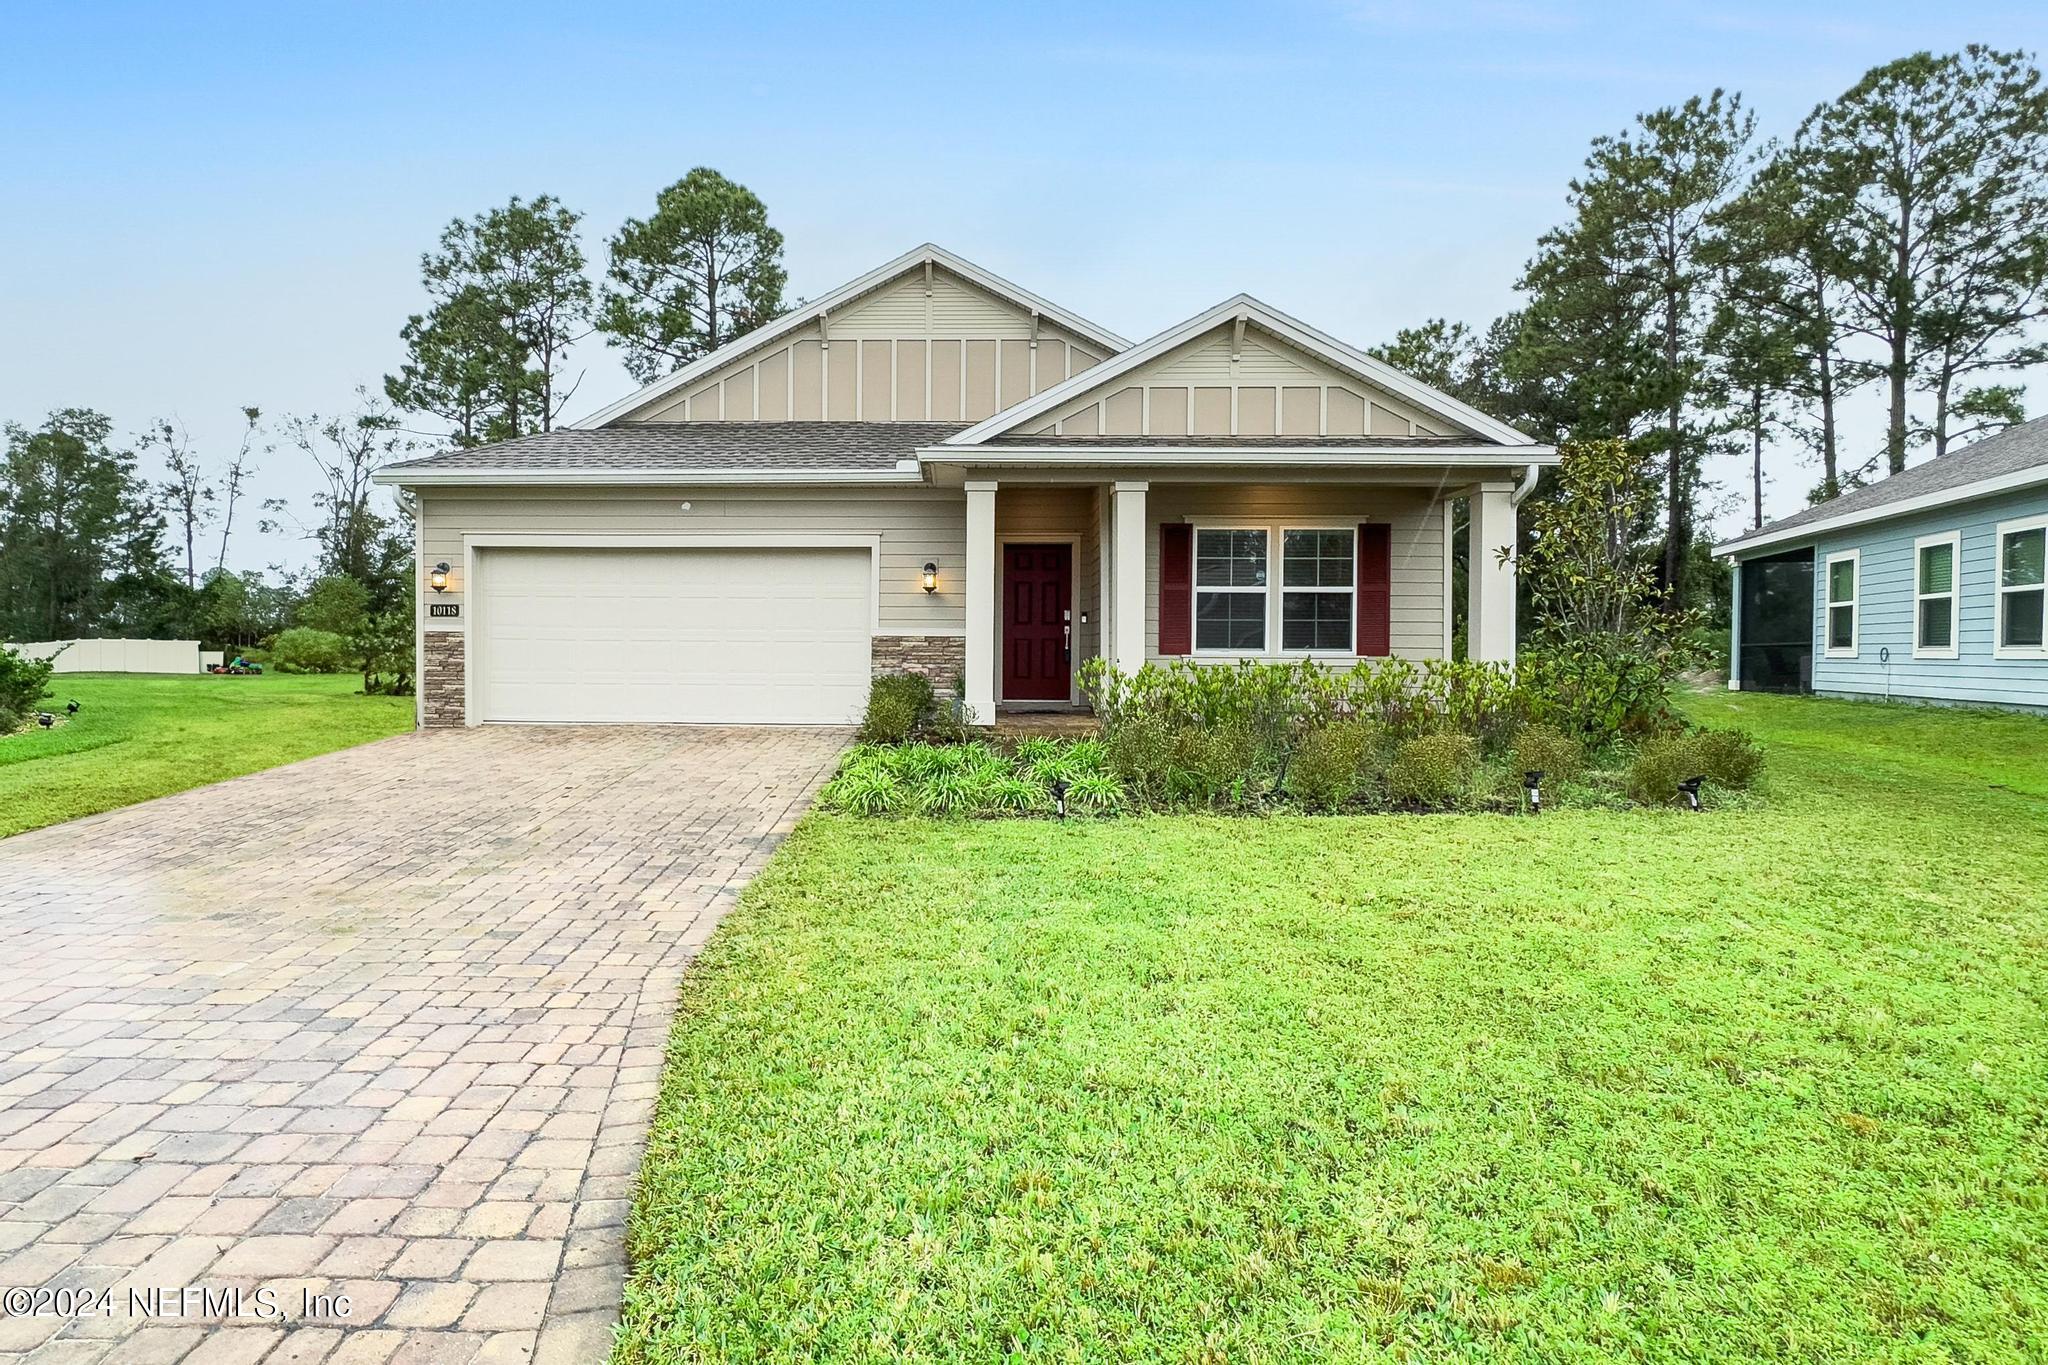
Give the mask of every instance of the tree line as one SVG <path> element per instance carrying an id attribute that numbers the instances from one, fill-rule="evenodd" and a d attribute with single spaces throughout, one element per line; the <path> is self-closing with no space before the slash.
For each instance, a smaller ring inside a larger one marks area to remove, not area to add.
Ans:
<path id="1" fill-rule="evenodd" d="M 1750 522 L 1761 525 L 1766 464 L 1786 448 L 1818 466 L 1809 499 L 1827 499 L 1876 475 L 1898 474 L 1917 448 L 1937 456 L 2023 419 L 2020 373 L 2048 357 L 2038 325 L 2048 313 L 2048 92 L 2028 55 L 1973 45 L 1956 54 L 1917 54 L 1874 68 L 1844 94 L 1813 109 L 1787 139 L 1762 141 L 1742 97 L 1719 90 L 1640 115 L 1627 131 L 1597 138 L 1568 191 L 1569 219 L 1542 236 L 1518 283 L 1521 306 L 1481 329 L 1440 318 L 1403 331 L 1374 354 L 1545 440 L 1620 438 L 1662 488 L 1659 510 L 1636 530 L 1651 545 L 1662 593 L 1677 606 L 1712 605 L 1709 547 L 1699 539 L 1708 455 L 1739 450 L 1748 457 Z M 1885 407 L 1883 438 L 1873 449 L 1850 448 L 1840 426 L 1845 400 L 1874 389 Z"/>
<path id="2" fill-rule="evenodd" d="M 319 630 L 341 641 L 324 665 L 360 669 L 370 690 L 405 691 L 412 681 L 412 524 L 403 506 L 378 507 L 369 477 L 375 468 L 413 448 L 388 404 L 359 392 L 355 408 L 336 415 L 287 416 L 271 424 L 257 407 L 244 407 L 240 440 L 232 453 L 210 461 L 176 420 L 157 419 L 124 443 L 106 415 L 87 409 L 59 409 L 34 428 L 9 422 L 0 463 L 0 637 L 17 641 L 97 637 L 194 638 L 211 647 L 232 651 L 268 642 L 294 626 Z M 247 508 L 249 481 L 280 445 L 311 465 L 320 479 L 308 519 L 275 497 Z M 303 570 L 273 564 L 267 572 L 229 568 L 230 546 L 254 516 L 258 531 L 295 531 L 313 542 L 313 562 Z"/>

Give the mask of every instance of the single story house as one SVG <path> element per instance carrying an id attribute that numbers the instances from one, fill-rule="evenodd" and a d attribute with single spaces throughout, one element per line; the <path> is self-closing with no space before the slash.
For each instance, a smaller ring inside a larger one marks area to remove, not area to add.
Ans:
<path id="1" fill-rule="evenodd" d="M 1730 687 L 2048 709 L 2048 647 L 2044 647 L 2044 604 L 2048 604 L 2048 419 L 2035 419 L 1718 545 L 1717 553 L 1733 557 L 1735 575 Z"/>
<path id="2" fill-rule="evenodd" d="M 571 425 L 548 433 L 396 463 L 378 471 L 417 511 L 422 724 L 597 722 L 843 723 L 857 717 L 874 674 L 925 671 L 987 724 L 1000 708 L 1077 706 L 1076 667 L 1098 654 L 1131 671 L 1146 661 L 1447 656 L 1451 645 L 1451 499 L 1470 498 L 1469 642 L 1472 657 L 1507 661 L 1515 654 L 1513 568 L 1493 552 L 1515 544 L 1517 506 L 1555 450 L 1242 293 L 1137 344 L 934 245 L 917 248 Z"/>

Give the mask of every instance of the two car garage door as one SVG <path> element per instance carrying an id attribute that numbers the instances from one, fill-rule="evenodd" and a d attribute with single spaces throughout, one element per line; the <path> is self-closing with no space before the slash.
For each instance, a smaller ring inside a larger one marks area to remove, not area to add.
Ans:
<path id="1" fill-rule="evenodd" d="M 529 548 L 478 549 L 466 663 L 473 672 L 471 699 L 482 721 L 538 723 L 702 722 L 842 724 L 858 718 L 870 678 L 873 567 L 869 548 Z"/>

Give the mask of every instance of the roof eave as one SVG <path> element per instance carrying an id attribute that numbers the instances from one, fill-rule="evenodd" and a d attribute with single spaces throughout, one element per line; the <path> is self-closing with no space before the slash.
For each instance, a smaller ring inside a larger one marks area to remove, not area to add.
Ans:
<path id="1" fill-rule="evenodd" d="M 514 469 L 510 468 L 388 468 L 372 474 L 373 483 L 408 488 L 444 486 L 618 486 L 807 484 L 838 485 L 854 484 L 915 485 L 924 482 L 922 467 L 905 460 L 895 468 L 884 470 L 744 470 L 709 468 Z"/>
<path id="2" fill-rule="evenodd" d="M 1311 464 L 1335 467 L 1476 466 L 1556 466 L 1561 458 L 1554 447 L 1534 443 L 1518 446 L 1480 444 L 1428 447 L 1374 447 L 1368 443 L 1353 447 L 1309 446 L 1165 447 L 1139 443 L 1123 446 L 1092 446 L 1076 449 L 1053 444 L 956 447 L 944 444 L 917 449 L 918 460 L 928 465 L 1071 464 L 1238 466 L 1269 464 Z"/>
<path id="3" fill-rule="evenodd" d="M 2048 485 L 2048 463 L 1922 495 L 1894 500 L 1784 528 L 1766 527 L 1754 533 L 1717 544 L 1712 551 L 1717 556 L 1737 556 L 1775 547 L 1792 545 L 1840 530 L 1873 523 L 2039 485 Z"/>

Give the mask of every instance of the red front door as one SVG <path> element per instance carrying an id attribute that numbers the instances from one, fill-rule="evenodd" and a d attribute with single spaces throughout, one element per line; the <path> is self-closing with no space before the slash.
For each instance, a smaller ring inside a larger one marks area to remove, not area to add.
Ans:
<path id="1" fill-rule="evenodd" d="M 1071 690 L 1071 651 L 1072 547 L 1064 544 L 1033 545 L 1012 544 L 1005 547 L 1003 589 L 1004 608 L 1002 697 L 1006 700 L 1069 700 Z"/>

